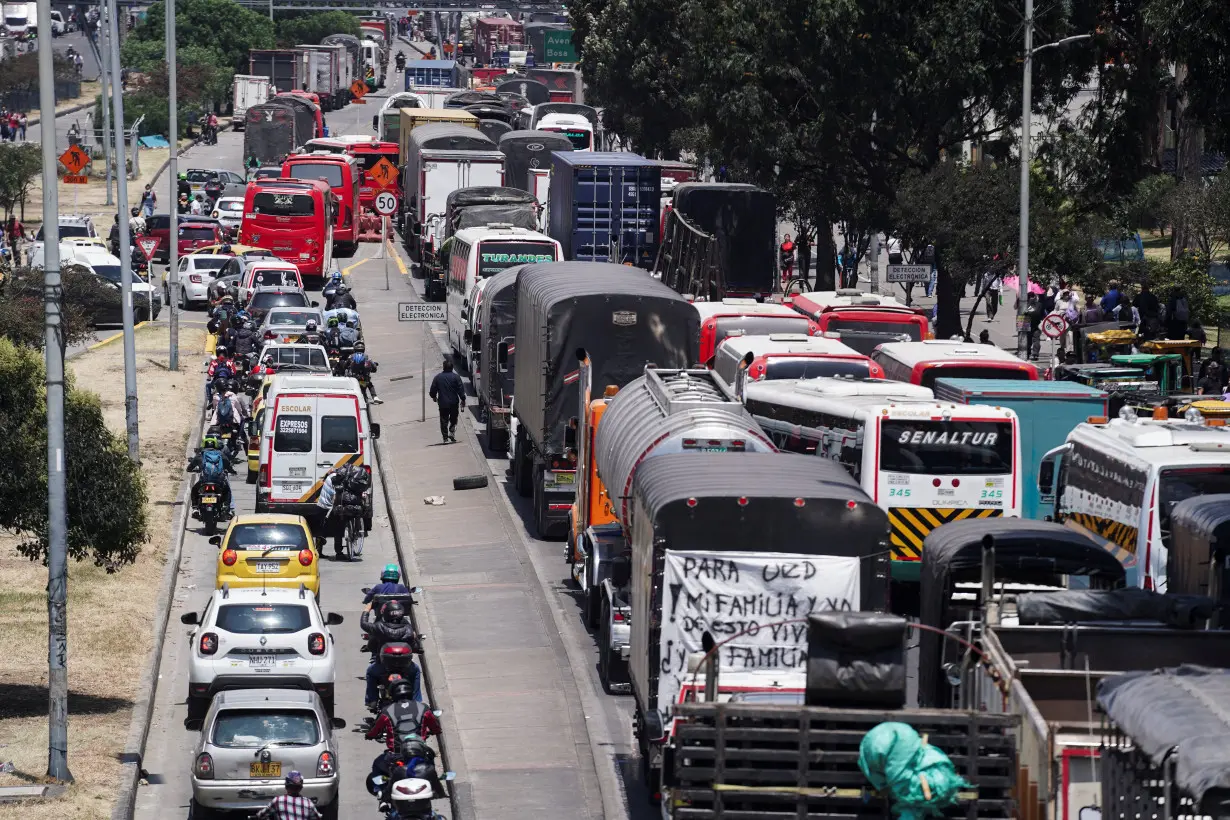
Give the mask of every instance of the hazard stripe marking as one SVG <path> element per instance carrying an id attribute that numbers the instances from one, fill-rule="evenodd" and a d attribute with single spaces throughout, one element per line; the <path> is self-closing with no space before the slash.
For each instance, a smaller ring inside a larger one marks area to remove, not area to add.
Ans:
<path id="1" fill-rule="evenodd" d="M 918 561 L 921 557 L 924 540 L 929 532 L 946 523 L 973 518 L 990 518 L 1003 516 L 1001 509 L 960 508 L 917 508 L 895 507 L 887 511 L 891 529 L 890 533 L 891 559 L 898 561 Z"/>

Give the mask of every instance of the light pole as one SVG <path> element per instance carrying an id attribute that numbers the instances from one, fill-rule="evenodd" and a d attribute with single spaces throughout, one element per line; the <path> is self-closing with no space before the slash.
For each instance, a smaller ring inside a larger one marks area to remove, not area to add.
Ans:
<path id="1" fill-rule="evenodd" d="M 166 17 L 166 47 L 169 93 L 169 127 L 171 147 L 168 166 L 169 188 L 168 196 L 170 227 L 168 237 L 168 257 L 169 271 L 168 308 L 170 312 L 169 345 L 169 368 L 173 371 L 179 370 L 179 317 L 178 310 L 180 287 L 178 270 L 178 165 L 177 57 L 175 0 L 167 0 L 164 9 Z"/>
<path id="2" fill-rule="evenodd" d="M 1093 35 L 1087 34 L 1071 36 L 1033 48 L 1034 6 L 1033 0 L 1025 0 L 1025 36 L 1022 108 L 1022 131 L 1020 153 L 1020 186 L 1018 262 L 1017 352 L 1023 358 L 1028 358 L 1028 319 L 1026 313 L 1029 291 L 1029 244 L 1032 78 L 1032 57 L 1039 52 L 1080 40 L 1091 39 Z"/>

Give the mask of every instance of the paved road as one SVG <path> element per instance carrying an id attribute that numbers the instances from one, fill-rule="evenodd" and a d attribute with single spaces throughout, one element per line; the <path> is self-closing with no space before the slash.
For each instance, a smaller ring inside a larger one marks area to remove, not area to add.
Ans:
<path id="1" fill-rule="evenodd" d="M 96 80 L 100 70 L 83 33 L 74 32 L 54 39 L 53 50 L 62 55 L 70 45 L 84 57 L 83 77 L 88 80 Z M 58 115 L 56 119 L 56 133 L 57 147 L 66 149 L 68 145 L 67 132 L 75 120 L 84 132 L 92 127 L 91 109 L 86 109 L 75 113 Z M 40 124 L 30 125 L 27 131 L 27 141 L 37 142 L 42 139 L 43 130 Z"/>

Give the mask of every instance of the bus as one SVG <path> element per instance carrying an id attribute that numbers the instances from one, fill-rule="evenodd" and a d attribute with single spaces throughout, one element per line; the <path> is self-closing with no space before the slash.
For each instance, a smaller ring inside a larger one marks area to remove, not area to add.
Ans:
<path id="1" fill-rule="evenodd" d="M 333 234 L 337 255 L 344 256 L 353 255 L 358 243 L 360 209 L 359 194 L 361 179 L 358 162 L 352 157 L 342 154 L 319 152 L 292 155 L 283 162 L 282 177 L 288 179 L 318 179 L 326 181 L 332 190 L 338 202 Z"/>
<path id="2" fill-rule="evenodd" d="M 932 338 L 926 316 L 921 314 L 890 296 L 879 296 L 852 289 L 833 291 L 818 291 L 799 294 L 790 300 L 791 308 L 817 322 L 822 331 L 842 333 L 843 342 L 868 355 L 881 343 L 900 341 L 921 341 Z"/>
<path id="3" fill-rule="evenodd" d="M 586 117 L 578 115 L 561 113 L 551 113 L 542 117 L 535 130 L 559 134 L 565 137 L 572 143 L 574 151 L 595 151 L 593 124 Z"/>
<path id="4" fill-rule="evenodd" d="M 701 318 L 700 345 L 700 361 L 707 364 L 711 362 L 719 346 L 727 337 L 737 335 L 766 335 L 774 333 L 786 333 L 819 335 L 818 324 L 802 316 L 784 305 L 758 302 L 751 298 L 728 298 L 720 301 L 693 303 Z"/>
<path id="5" fill-rule="evenodd" d="M 956 340 L 926 340 L 910 342 L 896 342 L 881 344 L 871 353 L 871 358 L 883 368 L 886 378 L 933 388 L 936 378 L 960 378 L 1038 380 L 1038 370 L 1035 365 L 992 345 L 975 344 Z"/>
<path id="6" fill-rule="evenodd" d="M 323 278 L 331 268 L 333 256 L 333 230 L 338 204 L 329 184 L 320 179 L 296 180 L 273 178 L 250 182 L 245 190 L 244 213 L 240 228 L 239 244 L 266 247 L 278 257 L 296 265 L 304 279 L 311 277 Z"/>
<path id="7" fill-rule="evenodd" d="M 831 458 L 841 463 L 887 514 L 890 522 L 890 553 L 895 581 L 918 581 L 923 541 L 930 531 L 950 521 L 1001 516 L 1020 517 L 1022 497 L 1020 439 L 1016 413 L 1006 408 L 938 402 L 924 388 L 887 381 L 822 378 L 799 380 L 749 382 L 744 389 L 745 406 L 780 450 Z"/>
<path id="8" fill-rule="evenodd" d="M 719 345 L 714 357 L 713 371 L 718 378 L 734 390 L 742 361 L 750 354 L 752 358 L 746 370 L 748 381 L 811 378 L 818 377 L 883 378 L 883 370 L 869 358 L 830 336 L 815 337 L 802 334 L 773 334 L 766 336 L 730 336 Z"/>

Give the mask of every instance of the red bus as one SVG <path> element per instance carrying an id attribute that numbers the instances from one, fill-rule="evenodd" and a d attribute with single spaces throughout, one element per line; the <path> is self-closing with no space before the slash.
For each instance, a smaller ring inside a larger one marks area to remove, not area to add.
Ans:
<path id="1" fill-rule="evenodd" d="M 347 143 L 345 152 L 358 160 L 362 176 L 360 191 L 360 205 L 366 209 L 372 209 L 375 196 L 382 190 L 388 190 L 396 195 L 401 202 L 402 190 L 400 182 L 400 169 L 393 181 L 387 188 L 383 188 L 373 180 L 371 172 L 381 159 L 386 159 L 394 169 L 399 169 L 399 145 L 395 142 L 383 142 L 373 138 L 366 141 L 352 140 L 348 137 L 342 137 Z"/>
<path id="2" fill-rule="evenodd" d="M 323 278 L 331 269 L 333 253 L 333 228 L 338 208 L 335 197 L 328 183 L 320 179 L 305 180 L 265 179 L 249 183 L 245 191 L 244 212 L 240 227 L 240 244 L 266 247 L 278 257 L 296 265 L 305 280 L 311 277 Z"/>
<path id="3" fill-rule="evenodd" d="M 708 365 L 719 346 L 727 337 L 740 335 L 755 336 L 764 336 L 781 333 L 791 333 L 815 336 L 820 334 L 817 324 L 784 305 L 769 303 L 761 303 L 749 298 L 729 298 L 716 302 L 694 302 L 701 319 L 700 340 L 700 362 Z"/>
<path id="4" fill-rule="evenodd" d="M 973 344 L 955 340 L 928 340 L 916 342 L 898 342 L 881 344 L 871 355 L 871 359 L 883 368 L 885 378 L 934 389 L 936 378 L 963 378 L 1021 380 L 1039 380 L 1037 366 L 992 345 Z"/>
<path id="5" fill-rule="evenodd" d="M 351 256 L 357 247 L 360 211 L 359 200 L 360 175 L 358 163 L 354 158 L 343 154 L 316 152 L 317 153 L 292 155 L 283 162 L 282 179 L 322 179 L 330 186 L 338 202 L 333 238 L 339 255 Z"/>
<path id="6" fill-rule="evenodd" d="M 921 341 L 932 338 L 927 316 L 889 296 L 879 296 L 854 290 L 818 291 L 799 294 L 792 298 L 791 305 L 797 312 L 816 321 L 822 331 L 840 333 L 842 342 L 869 356 L 877 346 L 883 343 L 908 340 Z"/>

